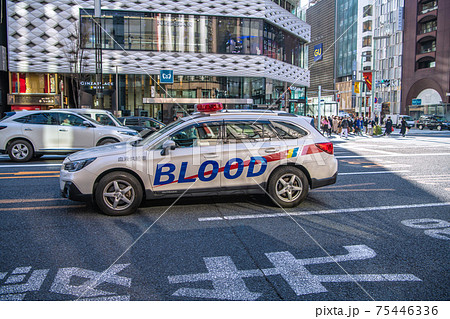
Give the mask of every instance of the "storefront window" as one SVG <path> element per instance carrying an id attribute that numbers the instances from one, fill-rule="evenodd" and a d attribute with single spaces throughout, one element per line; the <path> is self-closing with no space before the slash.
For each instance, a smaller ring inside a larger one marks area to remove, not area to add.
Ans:
<path id="1" fill-rule="evenodd" d="M 52 94 L 56 93 L 56 74 L 30 73 L 11 73 L 11 89 L 12 93 L 17 93 L 40 94 Z"/>

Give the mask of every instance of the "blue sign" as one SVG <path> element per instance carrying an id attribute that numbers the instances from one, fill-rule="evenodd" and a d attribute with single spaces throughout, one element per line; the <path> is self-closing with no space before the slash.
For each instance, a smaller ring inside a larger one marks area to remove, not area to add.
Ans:
<path id="1" fill-rule="evenodd" d="M 173 84 L 174 80 L 173 79 L 173 70 L 160 70 L 160 83 L 165 84 Z"/>
<path id="2" fill-rule="evenodd" d="M 422 100 L 420 99 L 412 99 L 412 105 L 422 105 Z"/>
<path id="3" fill-rule="evenodd" d="M 323 59 L 323 43 L 321 43 L 319 44 L 314 46 L 314 62 L 318 61 Z"/>

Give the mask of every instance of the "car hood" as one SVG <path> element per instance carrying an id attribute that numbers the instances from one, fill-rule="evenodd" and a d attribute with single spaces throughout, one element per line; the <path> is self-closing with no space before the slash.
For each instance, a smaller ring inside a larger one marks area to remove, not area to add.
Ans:
<path id="1" fill-rule="evenodd" d="M 97 157 L 109 156 L 113 155 L 124 154 L 132 149 L 133 147 L 130 142 L 123 142 L 121 143 L 117 143 L 100 146 L 86 149 L 75 153 L 68 156 L 68 159 L 72 161 L 77 160 L 90 158 L 94 157 L 99 158 Z"/>

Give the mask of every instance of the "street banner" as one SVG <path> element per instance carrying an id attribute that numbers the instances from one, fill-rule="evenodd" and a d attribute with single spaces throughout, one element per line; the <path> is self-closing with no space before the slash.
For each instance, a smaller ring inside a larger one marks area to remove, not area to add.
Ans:
<path id="1" fill-rule="evenodd" d="M 370 72 L 364 72 L 363 75 L 365 81 L 367 86 L 368 90 L 372 90 L 372 73 Z"/>
<path id="2" fill-rule="evenodd" d="M 323 59 L 323 43 L 321 43 L 319 44 L 314 46 L 314 62 L 318 61 Z"/>
<path id="3" fill-rule="evenodd" d="M 360 93 L 360 89 L 359 84 L 360 84 L 359 82 L 355 82 L 354 85 L 354 93 Z"/>

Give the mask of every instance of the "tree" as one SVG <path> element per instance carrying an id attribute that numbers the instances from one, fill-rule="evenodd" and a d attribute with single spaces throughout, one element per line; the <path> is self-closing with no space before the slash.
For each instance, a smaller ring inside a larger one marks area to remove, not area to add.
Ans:
<path id="1" fill-rule="evenodd" d="M 82 33 L 80 29 L 79 24 L 75 22 L 70 30 L 68 30 L 68 34 L 64 48 L 64 52 L 69 64 L 70 73 L 69 77 L 72 94 L 72 98 L 75 108 L 81 108 L 81 95 L 82 87 L 81 82 L 89 80 L 89 76 L 83 72 L 88 65 L 86 54 L 86 48 L 89 42 L 89 36 L 87 32 Z"/>

